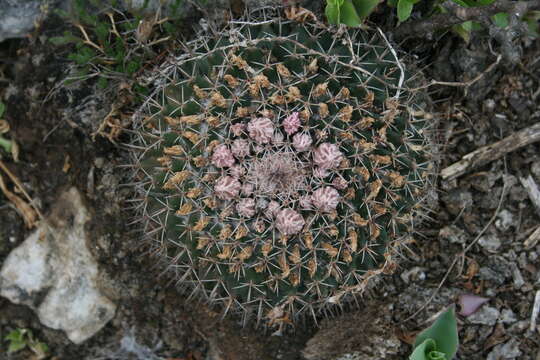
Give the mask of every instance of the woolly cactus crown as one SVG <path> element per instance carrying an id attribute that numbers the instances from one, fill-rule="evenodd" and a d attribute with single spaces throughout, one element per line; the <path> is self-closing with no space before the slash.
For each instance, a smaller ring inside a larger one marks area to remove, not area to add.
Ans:
<path id="1" fill-rule="evenodd" d="M 408 76 L 383 34 L 355 30 L 336 33 L 320 24 L 302 24 L 278 18 L 267 18 L 257 23 L 234 22 L 218 36 L 197 39 L 188 46 L 187 52 L 164 65 L 158 89 L 141 110 L 141 120 L 135 132 L 134 146 L 141 151 L 137 155 L 140 200 L 139 207 L 146 236 L 154 240 L 155 250 L 177 275 L 178 283 L 214 303 L 222 303 L 225 310 L 239 310 L 246 317 L 267 318 L 273 323 L 295 318 L 302 313 L 316 314 L 352 294 L 362 292 L 373 277 L 393 270 L 393 259 L 403 235 L 410 231 L 412 215 L 425 186 L 429 163 L 424 131 L 426 123 L 417 94 L 404 89 Z"/>

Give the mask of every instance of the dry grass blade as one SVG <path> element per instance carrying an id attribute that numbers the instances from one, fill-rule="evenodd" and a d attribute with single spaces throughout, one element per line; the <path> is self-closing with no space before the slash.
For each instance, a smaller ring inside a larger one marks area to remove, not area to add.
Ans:
<path id="1" fill-rule="evenodd" d="M 18 196 L 7 189 L 7 187 L 3 179 L 2 175 L 0 175 L 0 189 L 11 203 L 13 204 L 23 217 L 25 224 L 27 228 L 32 228 L 35 226 L 38 216 L 36 212 L 31 206 Z"/>

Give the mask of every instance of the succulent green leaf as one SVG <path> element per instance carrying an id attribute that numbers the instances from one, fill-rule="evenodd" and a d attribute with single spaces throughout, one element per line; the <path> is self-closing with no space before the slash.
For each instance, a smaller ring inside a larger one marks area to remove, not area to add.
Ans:
<path id="1" fill-rule="evenodd" d="M 379 4 L 379 0 L 353 0 L 353 3 L 357 13 L 360 18 L 363 19 L 367 18 L 373 11 L 377 6 Z"/>
<path id="2" fill-rule="evenodd" d="M 397 6 L 397 13 L 399 22 L 401 23 L 407 20 L 410 16 L 411 15 L 414 4 L 411 0 L 399 0 Z"/>
<path id="3" fill-rule="evenodd" d="M 451 360 L 457 352 L 459 342 L 458 338 L 457 325 L 454 306 L 452 306 L 442 313 L 430 327 L 423 331 L 416 337 L 414 347 L 415 349 L 429 339 L 432 339 L 435 343 L 436 347 L 435 347 L 429 351 L 436 350 L 445 354 L 447 360 Z"/>
<path id="4" fill-rule="evenodd" d="M 329 23 L 332 24 L 336 25 L 340 23 L 340 10 L 344 0 L 327 0 L 327 4 L 325 10 L 325 14 Z"/>
<path id="5" fill-rule="evenodd" d="M 341 14 L 341 23 L 351 27 L 357 27 L 361 24 L 362 20 L 358 14 L 355 7 L 352 2 L 352 0 L 345 0 L 342 5 L 340 10 Z"/>
<path id="6" fill-rule="evenodd" d="M 436 344 L 434 340 L 430 338 L 426 339 L 421 343 L 419 345 L 415 346 L 413 353 L 410 355 L 409 360 L 430 360 L 428 356 L 429 353 L 433 351 L 436 347 Z"/>

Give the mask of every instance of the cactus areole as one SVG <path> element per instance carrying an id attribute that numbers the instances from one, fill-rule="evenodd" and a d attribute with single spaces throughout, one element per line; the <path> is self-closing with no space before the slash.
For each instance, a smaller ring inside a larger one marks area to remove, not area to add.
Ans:
<path id="1" fill-rule="evenodd" d="M 301 24 L 277 17 L 267 18 L 259 22 L 234 22 L 217 37 L 201 37 L 190 44 L 189 53 L 184 53 L 163 66 L 156 90 L 140 110 L 132 147 L 137 148 L 138 189 L 144 236 L 153 240 L 154 250 L 177 276 L 178 284 L 189 292 L 221 305 L 225 311 L 234 310 L 268 325 L 293 321 L 302 314 L 317 315 L 363 291 L 373 278 L 392 271 L 400 242 L 410 231 L 417 205 L 424 192 L 430 162 L 425 131 L 428 124 L 419 93 L 405 89 L 410 76 L 383 34 L 354 30 L 337 33 L 321 24 Z"/>

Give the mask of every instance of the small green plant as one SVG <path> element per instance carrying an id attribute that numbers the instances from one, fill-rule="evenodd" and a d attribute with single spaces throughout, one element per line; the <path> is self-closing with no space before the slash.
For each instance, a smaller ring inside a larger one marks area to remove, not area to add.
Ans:
<path id="1" fill-rule="evenodd" d="M 2 147 L 7 153 L 11 153 L 12 149 L 12 142 L 1 135 L 9 130 L 9 126 L 6 124 L 8 123 L 3 120 L 2 121 L 2 117 L 5 112 L 6 107 L 4 103 L 0 101 L 0 147 Z"/>
<path id="2" fill-rule="evenodd" d="M 327 19 L 330 24 L 344 24 L 351 27 L 358 27 L 375 9 L 381 0 L 327 0 L 325 12 Z M 422 0 L 388 0 L 388 5 L 396 9 L 399 24 L 404 22 L 410 18 L 415 5 Z M 452 26 L 452 30 L 468 42 L 472 31 L 481 29 L 482 27 L 480 23 L 473 21 L 466 21 L 462 23 Z M 538 37 L 538 21 L 540 18 L 540 11 L 529 11 L 521 18 L 528 25 L 530 36 Z M 495 0 L 451 0 L 456 4 L 465 8 L 478 7 L 491 5 Z M 501 12 L 490 17 L 494 24 L 502 28 L 508 27 L 508 13 Z M 434 14 L 446 13 L 447 9 L 443 5 L 443 0 L 438 0 L 431 6 L 426 14 L 428 17 Z"/>
<path id="3" fill-rule="evenodd" d="M 440 315 L 432 325 L 416 336 L 413 351 L 408 360 L 452 360 L 457 351 L 459 342 L 458 337 L 457 326 L 454 307 L 452 306 Z"/>
<path id="4" fill-rule="evenodd" d="M 327 3 L 325 13 L 329 23 L 337 25 L 338 24 L 344 24 L 351 27 L 356 27 L 360 26 L 365 18 L 367 18 L 379 3 L 379 0 L 327 0 Z"/>
<path id="5" fill-rule="evenodd" d="M 7 353 L 10 354 L 15 353 L 24 349 L 28 347 L 36 356 L 37 359 L 41 359 L 45 358 L 48 352 L 48 346 L 44 343 L 37 340 L 29 329 L 15 329 L 8 334 L 4 339 L 9 342 Z"/>

